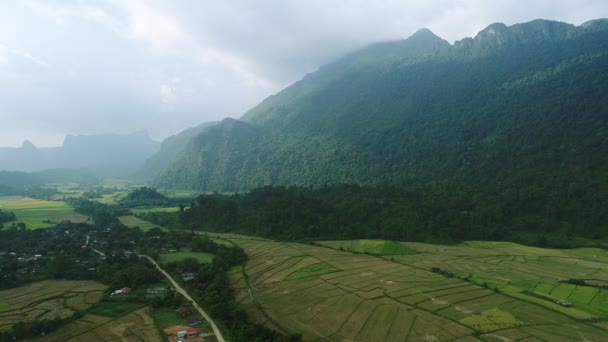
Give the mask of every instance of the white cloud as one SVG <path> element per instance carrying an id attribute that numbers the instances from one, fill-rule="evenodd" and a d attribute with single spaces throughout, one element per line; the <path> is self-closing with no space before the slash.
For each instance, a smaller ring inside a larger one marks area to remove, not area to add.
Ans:
<path id="1" fill-rule="evenodd" d="M 60 2 L 44 0 L 24 0 L 23 4 L 38 14 L 53 18 L 56 25 L 61 26 L 66 25 L 66 20 L 76 18 L 97 23 L 117 33 L 121 33 L 124 29 L 123 25 L 117 16 L 109 14 L 103 8 L 96 6 L 94 2 L 89 3 L 83 0 L 77 1 L 69 0 Z"/>
<path id="2" fill-rule="evenodd" d="M 161 84 L 159 88 L 159 92 L 161 99 L 162 102 L 166 104 L 170 103 L 175 101 L 177 97 L 176 92 L 176 88 L 174 85 L 170 84 Z"/>
<path id="3" fill-rule="evenodd" d="M 84 133 L 125 132 L 147 129 L 158 139 L 205 121 L 218 120 L 226 116 L 237 117 L 264 98 L 319 67 L 371 42 L 404 38 L 424 26 L 450 41 L 473 35 L 491 23 L 500 21 L 510 24 L 541 18 L 559 20 L 579 24 L 590 19 L 608 16 L 608 3 L 604 0 L 536 0 L 527 2 L 508 0 L 306 0 L 273 0 L 261 1 L 239 0 L 203 1 L 140 0 L 25 0 L 0 2 L 0 101 L 2 118 L 14 123 L 10 136 L 6 126 L 0 126 L 0 145 L 19 143 L 35 131 Z M 12 143 L 18 131 L 24 136 Z"/>
<path id="4" fill-rule="evenodd" d="M 25 61 L 36 65 L 39 67 L 47 68 L 51 66 L 49 63 L 41 59 L 34 56 L 29 52 L 16 49 L 8 47 L 0 43 L 0 65 L 4 64 L 5 65 L 9 64 L 11 60 L 14 60 L 16 56 L 18 60 Z"/>

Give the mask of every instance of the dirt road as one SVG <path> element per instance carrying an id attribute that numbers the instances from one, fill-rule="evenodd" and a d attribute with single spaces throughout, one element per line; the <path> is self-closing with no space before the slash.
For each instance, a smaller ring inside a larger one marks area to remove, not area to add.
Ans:
<path id="1" fill-rule="evenodd" d="M 219 342 L 225 342 L 225 341 L 220 331 L 215 323 L 211 318 L 189 295 L 169 274 L 165 271 L 150 257 L 146 255 L 140 255 L 146 258 L 166 277 L 176 290 L 176 291 L 184 296 L 187 300 L 191 302 L 195 309 L 200 313 L 203 318 L 209 322 L 218 341 Z"/>

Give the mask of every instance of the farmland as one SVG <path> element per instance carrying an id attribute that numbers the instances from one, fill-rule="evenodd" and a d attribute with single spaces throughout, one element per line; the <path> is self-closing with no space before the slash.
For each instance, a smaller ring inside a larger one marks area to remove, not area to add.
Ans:
<path id="1" fill-rule="evenodd" d="M 213 257 L 210 253 L 194 252 L 189 252 L 183 251 L 185 252 L 173 252 L 160 254 L 160 259 L 162 264 L 167 264 L 169 263 L 182 261 L 188 259 L 194 259 L 201 263 L 207 263 L 212 261 Z"/>
<path id="2" fill-rule="evenodd" d="M 156 227 L 158 227 L 159 226 L 149 222 L 148 222 L 134 216 L 122 216 L 117 219 L 119 219 L 121 223 L 130 228 L 133 228 L 138 227 L 143 230 L 146 231 Z"/>
<path id="3" fill-rule="evenodd" d="M 152 318 L 149 313 L 147 308 L 143 308 L 117 318 L 113 318 L 92 314 L 88 314 L 77 320 L 68 324 L 60 329 L 45 336 L 32 340 L 41 342 L 52 341 L 140 341 L 161 342 L 163 339 L 157 329 Z"/>
<path id="4" fill-rule="evenodd" d="M 134 208 L 130 210 L 135 214 L 140 214 L 150 212 L 175 212 L 179 211 L 179 207 L 144 207 L 140 208 Z"/>
<path id="5" fill-rule="evenodd" d="M 21 287 L 0 291 L 0 330 L 6 330 L 16 323 L 44 319 L 58 319 L 70 317 L 77 311 L 86 310 L 101 300 L 102 294 L 106 287 L 99 283 L 91 281 L 44 281 L 26 285 Z"/>
<path id="6" fill-rule="evenodd" d="M 445 246 L 415 243 L 393 243 L 349 241 L 330 241 L 309 245 L 222 235 L 245 249 L 249 259 L 243 273 L 231 272 L 231 280 L 240 302 L 255 322 L 289 333 L 300 332 L 305 342 L 321 339 L 332 341 L 402 341 L 406 337 L 410 340 L 443 341 L 449 340 L 468 341 L 482 340 L 493 341 L 559 341 L 577 340 L 602 341 L 608 339 L 608 332 L 586 318 L 606 318 L 606 291 L 593 287 L 559 283 L 562 279 L 579 278 L 607 279 L 608 252 L 592 249 L 558 250 L 535 248 L 509 243 L 471 242 L 455 246 Z M 526 293 L 539 292 L 551 299 L 571 301 L 574 305 L 571 309 Z M 449 271 L 453 277 L 430 271 L 434 268 Z M 365 251 L 355 249 L 367 245 Z"/>
<path id="7" fill-rule="evenodd" d="M 63 202 L 59 201 L 48 201 L 18 196 L 0 196 L 0 209 L 14 212 L 17 217 L 16 223 L 24 223 L 29 229 L 45 228 L 50 227 L 57 223 L 65 220 L 77 223 L 87 221 L 88 217 L 77 213 L 69 206 Z"/>

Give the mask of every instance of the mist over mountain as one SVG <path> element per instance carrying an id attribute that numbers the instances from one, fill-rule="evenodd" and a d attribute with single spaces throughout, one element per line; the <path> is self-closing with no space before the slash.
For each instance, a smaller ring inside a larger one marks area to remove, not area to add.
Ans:
<path id="1" fill-rule="evenodd" d="M 152 141 L 146 132 L 138 132 L 133 134 L 123 135 L 112 134 L 92 136 L 80 136 L 68 135 L 61 147 L 43 148 L 38 148 L 26 140 L 20 148 L 0 148 L 0 170 L 23 171 L 29 172 L 50 169 L 90 169 L 96 174 L 104 176 L 125 176 L 131 173 L 141 166 L 145 159 L 157 152 L 159 148 L 159 143 Z"/>
<path id="2" fill-rule="evenodd" d="M 540 187 L 550 179 L 585 186 L 593 179 L 586 174 L 608 169 L 601 153 L 607 152 L 605 135 L 607 111 L 608 24 L 606 20 L 599 20 L 576 26 L 555 21 L 537 20 L 508 27 L 502 24 L 490 25 L 473 38 L 466 38 L 451 45 L 424 28 L 403 41 L 379 43 L 353 53 L 311 74 L 247 112 L 239 121 L 226 120 L 198 135 L 154 183 L 159 186 L 224 191 L 240 191 L 268 184 L 321 185 L 335 183 L 377 184 L 386 182 L 415 185 L 460 184 L 474 187 L 482 183 L 489 185 L 498 183 L 529 187 L 533 184 Z"/>

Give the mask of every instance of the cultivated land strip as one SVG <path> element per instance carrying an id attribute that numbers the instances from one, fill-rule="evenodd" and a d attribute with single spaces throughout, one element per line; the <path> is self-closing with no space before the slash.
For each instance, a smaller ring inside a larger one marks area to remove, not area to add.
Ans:
<path id="1" fill-rule="evenodd" d="M 263 312 L 289 332 L 301 332 L 305 341 L 325 340 L 330 341 L 354 340 L 369 341 L 381 340 L 386 341 L 409 339 L 434 341 L 465 340 L 486 340 L 490 341 L 531 339 L 544 340 L 573 340 L 603 341 L 608 339 L 608 331 L 539 305 L 508 296 L 483 286 L 482 274 L 495 282 L 503 278 L 504 286 L 546 279 L 539 272 L 547 271 L 544 261 L 528 260 L 525 246 L 503 247 L 496 249 L 462 246 L 452 247 L 417 244 L 403 244 L 422 253 L 387 256 L 374 256 L 309 245 L 240 238 L 231 239 L 221 235 L 244 249 L 250 258 L 245 268 L 246 274 L 231 274 L 234 286 L 251 292 Z M 556 290 L 559 285 L 557 277 L 564 277 L 572 273 L 572 264 L 564 270 L 549 265 L 549 277 L 556 283 L 552 292 L 574 297 L 577 287 Z M 459 276 L 471 274 L 469 281 L 446 277 L 428 271 L 436 265 Z M 308 267 L 315 264 L 328 264 L 332 268 Z M 543 249 L 533 249 L 531 255 L 542 255 Z M 548 250 L 549 255 L 560 256 L 565 253 Z M 563 332 L 544 327 L 567 327 Z M 298 279 L 288 280 L 296 272 L 303 277 Z M 517 268 L 523 264 L 527 266 L 524 274 Z M 243 282 L 242 277 L 248 277 L 249 285 Z M 247 307 L 249 314 L 255 314 L 251 307 Z M 311 269 L 310 276 L 301 273 Z M 320 269 L 328 273 L 315 274 Z M 479 259 L 473 254 L 479 250 Z"/>

